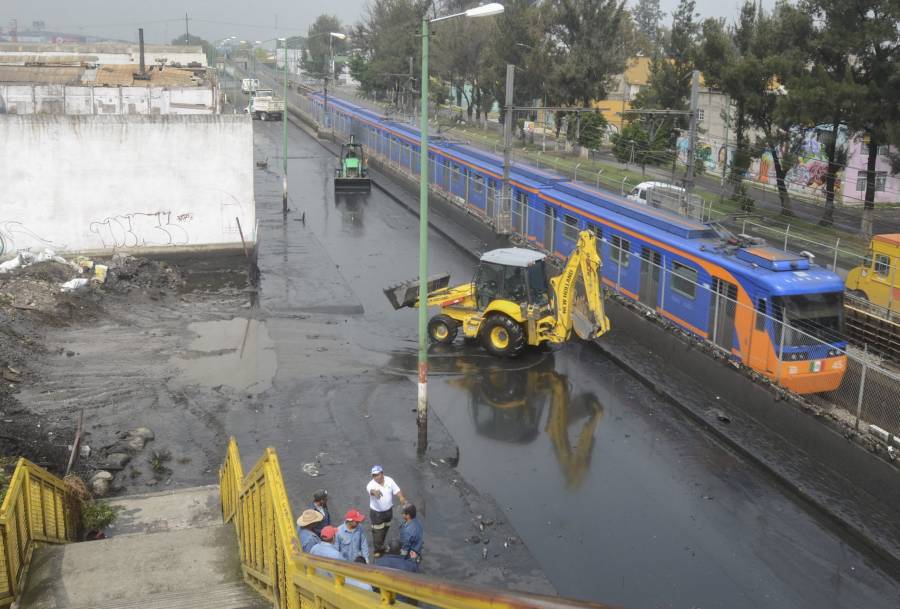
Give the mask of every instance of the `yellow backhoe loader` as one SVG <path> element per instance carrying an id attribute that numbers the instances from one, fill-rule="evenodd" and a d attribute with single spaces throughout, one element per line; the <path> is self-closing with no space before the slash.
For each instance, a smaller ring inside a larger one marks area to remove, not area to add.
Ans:
<path id="1" fill-rule="evenodd" d="M 489 251 L 482 255 L 472 283 L 448 287 L 449 275 L 429 278 L 428 307 L 441 307 L 441 313 L 431 318 L 427 330 L 433 342 L 450 344 L 461 330 L 465 338 L 480 340 L 486 350 L 497 356 L 516 357 L 527 347 L 570 341 L 573 332 L 582 339 L 598 338 L 610 329 L 609 320 L 605 315 L 600 285 L 601 260 L 597 252 L 595 234 L 583 230 L 561 273 L 547 280 L 546 254 L 523 248 L 506 248 Z M 395 309 L 419 306 L 417 294 L 418 281 L 411 281 L 385 289 L 385 293 Z"/>

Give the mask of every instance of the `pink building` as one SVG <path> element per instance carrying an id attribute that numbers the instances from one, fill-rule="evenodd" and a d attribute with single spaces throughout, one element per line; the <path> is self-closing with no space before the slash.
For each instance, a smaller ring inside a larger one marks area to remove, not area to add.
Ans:
<path id="1" fill-rule="evenodd" d="M 857 135 L 851 141 L 848 148 L 848 159 L 844 177 L 843 200 L 844 205 L 862 205 L 865 198 L 866 180 L 866 170 L 868 159 L 868 145 L 863 136 Z M 875 184 L 876 188 L 875 203 L 893 203 L 900 202 L 900 175 L 892 173 L 890 160 L 888 156 L 889 152 L 889 147 L 885 145 L 878 148 Z M 890 151 L 896 154 L 896 148 Z"/>

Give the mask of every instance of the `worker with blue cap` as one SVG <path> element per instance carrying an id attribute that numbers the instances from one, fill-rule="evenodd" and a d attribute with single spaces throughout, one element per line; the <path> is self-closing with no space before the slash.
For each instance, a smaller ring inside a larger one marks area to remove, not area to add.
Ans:
<path id="1" fill-rule="evenodd" d="M 401 505 L 406 504 L 406 500 L 400 488 L 392 478 L 384 474 L 382 466 L 376 464 L 371 469 L 372 478 L 367 485 L 366 489 L 369 496 L 370 510 L 370 518 L 372 531 L 374 556 L 377 557 L 384 553 L 385 549 L 384 543 L 393 519 L 393 508 L 395 495 L 399 500 Z"/>

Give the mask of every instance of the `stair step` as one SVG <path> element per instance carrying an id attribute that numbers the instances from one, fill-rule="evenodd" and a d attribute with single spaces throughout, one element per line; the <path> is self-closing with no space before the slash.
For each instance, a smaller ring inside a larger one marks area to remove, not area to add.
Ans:
<path id="1" fill-rule="evenodd" d="M 90 606 L 68 607 L 64 609 L 267 609 L 273 606 L 248 585 L 241 583 L 234 584 L 224 584 L 208 589 L 204 589 L 154 594 L 135 599 L 121 599 L 101 604 L 95 604 Z"/>

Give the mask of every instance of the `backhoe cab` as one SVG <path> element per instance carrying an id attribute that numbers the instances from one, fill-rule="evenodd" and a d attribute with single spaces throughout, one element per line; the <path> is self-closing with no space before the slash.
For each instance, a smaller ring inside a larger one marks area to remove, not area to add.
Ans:
<path id="1" fill-rule="evenodd" d="M 452 343 L 460 331 L 467 338 L 480 340 L 485 349 L 497 356 L 516 357 L 527 347 L 569 341 L 573 332 L 582 339 L 597 339 L 610 329 L 609 321 L 605 315 L 600 286 L 601 261 L 597 252 L 595 235 L 589 231 L 583 231 L 560 274 L 548 280 L 546 255 L 525 248 L 505 248 L 490 251 L 482 255 L 472 283 L 448 287 L 449 275 L 429 278 L 428 307 L 439 306 L 442 312 L 430 319 L 427 331 L 432 341 L 445 344 Z M 386 289 L 385 293 L 395 308 L 419 306 L 417 295 L 418 281 L 412 281 Z"/>

